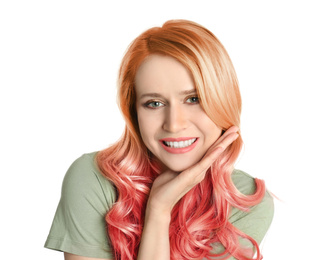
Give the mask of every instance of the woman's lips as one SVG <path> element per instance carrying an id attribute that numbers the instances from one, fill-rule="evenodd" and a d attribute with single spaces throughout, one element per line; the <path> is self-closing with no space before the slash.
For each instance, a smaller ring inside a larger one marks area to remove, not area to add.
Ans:
<path id="1" fill-rule="evenodd" d="M 161 139 L 159 140 L 162 146 L 167 152 L 175 154 L 179 154 L 188 152 L 192 150 L 197 145 L 198 139 L 199 138 L 193 137 L 183 137 L 179 138 L 167 138 Z"/>

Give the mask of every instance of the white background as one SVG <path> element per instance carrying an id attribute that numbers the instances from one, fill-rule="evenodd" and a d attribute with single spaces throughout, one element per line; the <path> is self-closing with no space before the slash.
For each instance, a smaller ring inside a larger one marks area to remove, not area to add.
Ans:
<path id="1" fill-rule="evenodd" d="M 314 8 L 311 1 L 241 1 L 163 1 L 78 1 L 10 1 L 0 2 L 0 102 L 1 124 L 0 130 L 1 168 L 1 211 L 0 220 L 2 259 L 64 259 L 61 253 L 43 248 L 58 203 L 63 176 L 71 163 L 82 154 L 102 149 L 117 140 L 122 133 L 124 124 L 116 105 L 116 81 L 119 64 L 128 44 L 143 31 L 153 26 L 161 26 L 166 20 L 181 18 L 195 21 L 210 29 L 222 42 L 230 54 L 238 74 L 243 100 L 242 131 L 246 146 L 237 167 L 266 181 L 268 188 L 282 200 L 277 202 L 274 220 L 262 248 L 264 259 L 313 259 L 315 225 L 314 202 L 314 144 L 314 91 L 315 85 L 314 74 L 315 47 L 314 32 Z"/>

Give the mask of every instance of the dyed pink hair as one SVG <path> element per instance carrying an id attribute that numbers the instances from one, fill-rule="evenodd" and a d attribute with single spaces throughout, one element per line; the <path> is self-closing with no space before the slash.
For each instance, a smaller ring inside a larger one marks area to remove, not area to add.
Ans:
<path id="1" fill-rule="evenodd" d="M 163 26 L 149 29 L 136 38 L 129 47 L 122 61 L 119 73 L 118 88 L 118 102 L 126 123 L 125 132 L 121 139 L 113 145 L 97 154 L 97 161 L 100 169 L 106 178 L 113 182 L 117 190 L 118 199 L 106 216 L 106 221 L 115 259 L 136 259 L 140 242 L 144 219 L 146 204 L 152 183 L 160 172 L 151 153 L 145 146 L 140 136 L 135 107 L 135 94 L 134 81 L 137 70 L 143 61 L 151 54 L 167 55 L 176 59 L 189 69 L 194 79 L 197 92 L 201 101 L 201 105 L 212 121 L 224 130 L 233 125 L 240 126 L 241 99 L 239 91 L 237 77 L 230 59 L 224 47 L 212 33 L 198 24 L 184 20 L 173 20 L 166 22 Z M 211 255 L 212 245 L 217 242 L 221 243 L 226 249 L 222 256 L 226 259 L 232 255 L 238 259 L 250 259 L 253 255 L 253 250 L 249 253 L 239 245 L 239 238 L 244 237 L 250 240 L 257 251 L 257 259 L 262 259 L 258 245 L 255 240 L 235 228 L 228 220 L 231 206 L 245 210 L 261 201 L 265 193 L 264 181 L 256 179 L 256 190 L 255 194 L 248 196 L 241 194 L 234 185 L 231 179 L 234 164 L 242 147 L 242 140 L 240 135 L 227 149 L 211 167 L 205 179 L 184 196 L 174 207 L 170 227 L 170 237 L 171 259 L 200 259 L 204 257 L 215 260 L 220 255 Z"/>

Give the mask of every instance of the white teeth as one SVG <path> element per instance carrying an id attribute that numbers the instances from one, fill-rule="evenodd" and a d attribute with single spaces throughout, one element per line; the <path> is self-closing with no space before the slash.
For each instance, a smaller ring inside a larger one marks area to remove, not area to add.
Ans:
<path id="1" fill-rule="evenodd" d="M 193 139 L 177 142 L 163 142 L 167 144 L 166 145 L 172 148 L 183 148 L 189 146 L 196 141 L 196 138 L 193 138 Z"/>

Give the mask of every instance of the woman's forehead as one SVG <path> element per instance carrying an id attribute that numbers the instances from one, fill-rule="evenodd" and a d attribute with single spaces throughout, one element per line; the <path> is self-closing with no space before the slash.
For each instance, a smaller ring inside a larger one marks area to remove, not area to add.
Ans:
<path id="1" fill-rule="evenodd" d="M 186 94 L 183 92 L 191 91 L 195 90 L 194 82 L 190 72 L 187 68 L 174 58 L 169 56 L 155 55 L 155 54 L 149 56 L 140 66 L 136 74 L 135 80 L 136 90 L 138 92 L 159 92 L 163 90 L 173 90 L 178 92 L 178 94 Z"/>

